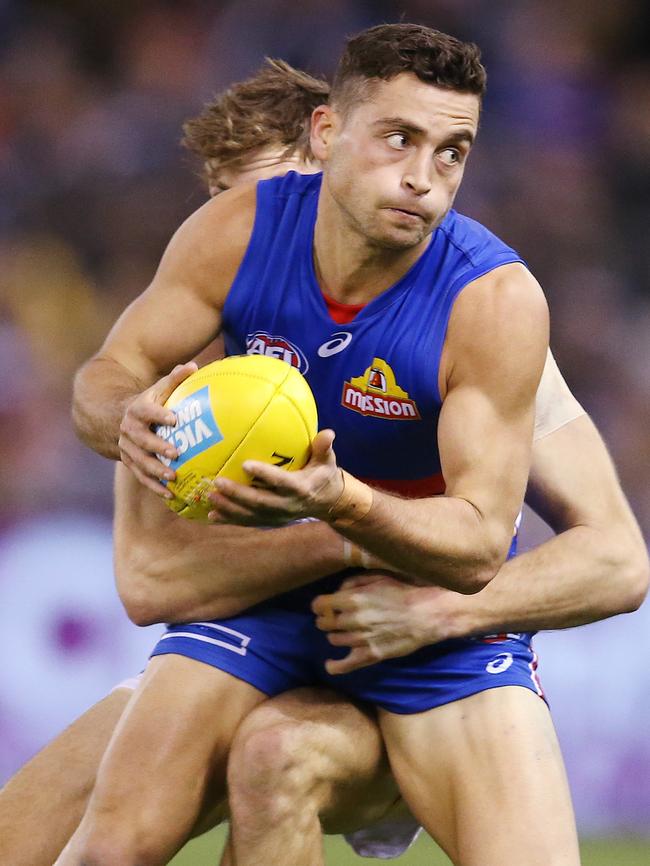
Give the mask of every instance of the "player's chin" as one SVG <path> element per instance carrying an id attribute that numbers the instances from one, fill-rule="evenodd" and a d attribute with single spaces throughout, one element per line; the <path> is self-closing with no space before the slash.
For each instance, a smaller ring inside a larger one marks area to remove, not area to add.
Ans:
<path id="1" fill-rule="evenodd" d="M 412 215 L 407 216 L 391 209 L 385 209 L 375 226 L 374 239 L 377 245 L 388 249 L 403 250 L 413 248 L 422 242 L 430 233 L 432 228 L 430 224 L 421 218 Z"/>
<path id="2" fill-rule="evenodd" d="M 423 225 L 419 227 L 405 228 L 397 228 L 391 227 L 377 233 L 374 239 L 377 245 L 386 249 L 390 249 L 398 251 L 411 249 L 419 244 L 426 238 L 429 233 Z"/>

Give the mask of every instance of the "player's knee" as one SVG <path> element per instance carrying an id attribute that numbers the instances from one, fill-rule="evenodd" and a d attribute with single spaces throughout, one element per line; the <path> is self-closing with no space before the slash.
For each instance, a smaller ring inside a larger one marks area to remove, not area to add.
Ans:
<path id="1" fill-rule="evenodd" d="M 288 775 L 291 776 L 296 764 L 296 757 L 290 736 L 291 727 L 281 723 L 269 725 L 268 727 L 247 726 L 244 722 L 234 741 L 229 761 L 229 777 L 233 776 L 239 785 L 253 783 L 258 790 L 263 791 L 267 788 L 272 789 L 275 784 Z"/>
<path id="2" fill-rule="evenodd" d="M 243 812 L 262 810 L 266 815 L 275 814 L 278 821 L 282 814 L 289 813 L 300 807 L 301 811 L 317 808 L 318 774 L 311 760 L 304 733 L 300 725 L 277 721 L 267 727 L 243 724 L 238 733 L 231 751 L 228 770 L 228 781 L 232 810 Z"/>

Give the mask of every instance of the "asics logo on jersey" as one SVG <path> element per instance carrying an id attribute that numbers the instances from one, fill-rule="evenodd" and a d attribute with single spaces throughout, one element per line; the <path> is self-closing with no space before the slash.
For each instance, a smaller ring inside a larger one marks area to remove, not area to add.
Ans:
<path id="1" fill-rule="evenodd" d="M 318 348 L 317 352 L 320 357 L 326 358 L 339 353 L 345 349 L 350 343 L 352 339 L 352 333 L 343 331 L 332 334 L 330 338 Z"/>
<path id="2" fill-rule="evenodd" d="M 282 336 L 271 335 L 266 332 L 259 331 L 246 336 L 247 354 L 257 354 L 277 358 L 295 367 L 304 375 L 307 371 L 309 366 L 306 357 L 298 347 Z"/>
<path id="3" fill-rule="evenodd" d="M 420 420 L 421 417 L 415 402 L 409 398 L 409 394 L 398 385 L 392 369 L 384 359 L 375 357 L 372 363 L 361 376 L 352 378 L 344 383 L 341 402 L 344 407 L 366 416 L 392 420 Z"/>

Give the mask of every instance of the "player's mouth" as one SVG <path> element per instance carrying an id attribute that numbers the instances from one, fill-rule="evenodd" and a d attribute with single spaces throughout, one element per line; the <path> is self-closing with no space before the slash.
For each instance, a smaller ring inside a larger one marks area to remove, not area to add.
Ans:
<path id="1" fill-rule="evenodd" d="M 386 209 L 395 214 L 398 215 L 406 221 L 414 223 L 427 222 L 429 218 L 419 211 L 394 207 L 387 207 Z"/>

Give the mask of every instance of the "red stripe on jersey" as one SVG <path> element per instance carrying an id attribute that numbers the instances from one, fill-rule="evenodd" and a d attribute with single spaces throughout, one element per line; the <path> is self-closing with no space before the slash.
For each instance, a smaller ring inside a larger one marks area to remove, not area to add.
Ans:
<path id="1" fill-rule="evenodd" d="M 443 494 L 445 491 L 445 483 L 442 474 L 438 474 L 424 478 L 408 480 L 396 479 L 378 479 L 360 478 L 363 482 L 368 484 L 372 487 L 388 493 L 396 494 L 408 498 L 421 498 Z"/>
<path id="2" fill-rule="evenodd" d="M 330 315 L 333 320 L 338 324 L 349 324 L 355 317 L 367 304 L 344 304 L 330 297 L 323 292 L 323 297 Z"/>

